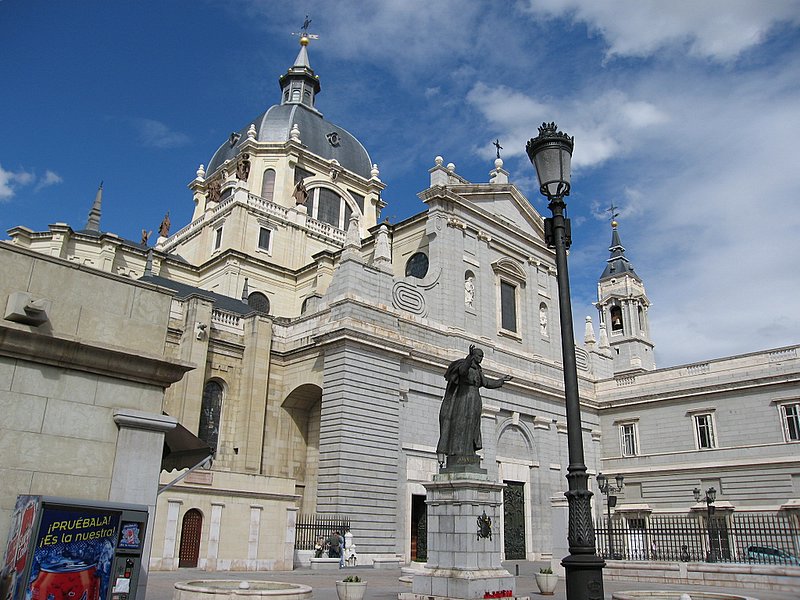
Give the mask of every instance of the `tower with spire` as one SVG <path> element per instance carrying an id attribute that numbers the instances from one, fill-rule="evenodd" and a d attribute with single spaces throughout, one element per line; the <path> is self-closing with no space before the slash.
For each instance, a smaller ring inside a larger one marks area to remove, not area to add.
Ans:
<path id="1" fill-rule="evenodd" d="M 655 370 L 654 345 L 650 337 L 648 314 L 650 303 L 647 297 L 644 284 L 625 254 L 618 231 L 618 223 L 612 205 L 612 235 L 609 260 L 598 282 L 598 301 L 595 305 L 599 311 L 600 322 L 605 328 L 613 357 L 615 373 Z"/>

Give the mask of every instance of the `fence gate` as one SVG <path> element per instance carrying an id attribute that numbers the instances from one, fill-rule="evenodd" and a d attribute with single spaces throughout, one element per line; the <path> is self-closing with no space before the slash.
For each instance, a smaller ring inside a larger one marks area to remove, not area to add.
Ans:
<path id="1" fill-rule="evenodd" d="M 505 560 L 522 560 L 526 558 L 525 544 L 524 483 L 506 481 L 503 493 L 504 511 L 504 542 Z"/>

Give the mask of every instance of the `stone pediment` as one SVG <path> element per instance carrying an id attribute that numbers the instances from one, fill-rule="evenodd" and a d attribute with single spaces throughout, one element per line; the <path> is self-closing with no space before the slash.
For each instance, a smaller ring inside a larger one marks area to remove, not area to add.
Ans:
<path id="1" fill-rule="evenodd" d="M 469 184 L 465 185 L 435 186 L 419 195 L 432 209 L 436 206 L 438 197 L 445 201 L 445 210 L 450 213 L 459 204 L 464 212 L 463 220 L 471 222 L 481 229 L 491 229 L 491 226 L 516 232 L 543 242 L 544 236 L 544 219 L 515 186 L 508 184 L 504 185 L 490 184 Z"/>

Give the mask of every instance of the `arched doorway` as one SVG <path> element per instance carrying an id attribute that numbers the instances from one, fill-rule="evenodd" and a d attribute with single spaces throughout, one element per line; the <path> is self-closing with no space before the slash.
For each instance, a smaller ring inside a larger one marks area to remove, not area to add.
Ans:
<path id="1" fill-rule="evenodd" d="M 197 568 L 198 564 L 202 526 L 202 513 L 196 509 L 191 509 L 185 513 L 182 523 L 179 556 L 179 567 Z"/>

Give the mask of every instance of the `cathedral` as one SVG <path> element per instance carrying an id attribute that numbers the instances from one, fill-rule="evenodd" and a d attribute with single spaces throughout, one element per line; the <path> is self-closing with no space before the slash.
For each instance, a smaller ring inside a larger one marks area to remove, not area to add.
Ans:
<path id="1" fill-rule="evenodd" d="M 382 221 L 384 183 L 366 148 L 346 129 L 327 120 L 318 107 L 322 81 L 312 68 L 305 35 L 294 63 L 280 76 L 278 101 L 225 138 L 189 184 L 194 210 L 191 222 L 173 227 L 166 216 L 156 241 L 128 240 L 101 229 L 102 189 L 98 193 L 84 229 L 58 223 L 39 233 L 18 225 L 0 245 L 12 260 L 44 256 L 81 274 L 98 273 L 108 288 L 167 295 L 156 316 L 165 322 L 158 339 L 163 360 L 185 370 L 156 384 L 165 390 L 161 410 L 213 449 L 213 460 L 187 472 L 161 469 L 150 532 L 150 569 L 289 570 L 309 559 L 296 546 L 298 520 L 307 514 L 346 518 L 357 545 L 359 564 L 423 559 L 426 512 L 424 484 L 437 472 L 438 417 L 447 366 L 477 344 L 485 353 L 483 367 L 488 377 L 514 376 L 504 387 L 483 391 L 481 464 L 504 488 L 503 519 L 495 526 L 508 559 L 560 559 L 565 553 L 567 440 L 554 253 L 545 242 L 544 220 L 496 160 L 486 182 L 470 183 L 438 156 L 431 161 L 429 187 L 419 193 L 427 209 L 397 224 Z M 645 529 L 652 514 L 689 514 L 706 508 L 692 496 L 692 489 L 715 487 L 719 511 L 800 512 L 800 345 L 658 369 L 648 322 L 650 301 L 613 222 L 608 256 L 598 256 L 597 319 L 586 318 L 586 330 L 576 349 L 585 456 L 598 520 L 606 509 L 595 475 L 625 476 L 614 517 Z M 56 492 L 34 477 L 17 480 L 15 494 Z M 3 326 L 36 332 L 36 325 L 4 322 Z M 126 346 L 126 333 L 107 343 Z M 5 361 L 14 359 L 13 351 L 0 348 Z M 58 294 L 79 283 L 67 279 Z"/>

